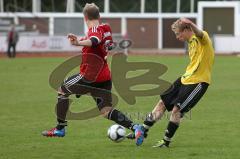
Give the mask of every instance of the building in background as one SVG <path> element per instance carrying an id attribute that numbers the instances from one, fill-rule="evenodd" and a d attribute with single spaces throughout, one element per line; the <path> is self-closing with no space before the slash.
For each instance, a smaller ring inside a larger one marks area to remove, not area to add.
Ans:
<path id="1" fill-rule="evenodd" d="M 185 17 L 189 18 L 198 24 L 204 29 L 208 30 L 212 38 L 216 38 L 216 43 L 217 45 L 224 39 L 231 37 L 231 40 L 239 42 L 237 37 L 240 36 L 240 9 L 239 1 L 221 1 L 211 0 L 207 1 L 193 0 L 0 0 L 0 36 L 5 34 L 10 24 L 15 23 L 17 24 L 16 29 L 19 31 L 23 38 L 35 37 L 39 36 L 44 39 L 43 37 L 51 37 L 50 42 L 51 40 L 54 46 L 49 46 L 49 48 L 54 48 L 53 51 L 60 49 L 64 42 L 64 37 L 67 33 L 71 32 L 82 36 L 86 31 L 86 27 L 83 22 L 82 10 L 85 4 L 93 2 L 98 5 L 102 14 L 102 21 L 110 24 L 113 29 L 113 33 L 116 38 L 128 38 L 132 40 L 132 49 L 150 49 L 154 50 L 171 49 L 183 50 L 185 46 L 184 44 L 176 40 L 169 27 L 173 21 L 181 17 Z M 230 50 L 230 52 L 236 52 L 238 49 L 231 47 L 223 47 Z M 39 46 L 45 46 L 42 41 L 37 42 L 35 41 Z M 55 40 L 58 42 L 53 42 Z"/>

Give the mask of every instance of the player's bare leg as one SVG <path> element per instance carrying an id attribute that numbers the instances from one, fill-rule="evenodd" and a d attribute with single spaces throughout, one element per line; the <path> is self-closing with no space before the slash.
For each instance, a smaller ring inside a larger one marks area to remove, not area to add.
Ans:
<path id="1" fill-rule="evenodd" d="M 171 114 L 169 123 L 168 124 L 166 131 L 165 129 L 165 134 L 162 140 L 157 142 L 153 147 L 169 147 L 169 145 L 171 141 L 171 140 L 179 126 L 181 118 L 181 113 L 179 107 L 175 106 L 174 107 Z"/>
<path id="2" fill-rule="evenodd" d="M 143 126 L 144 126 L 145 134 L 144 132 L 145 138 L 147 137 L 147 133 L 150 128 L 159 120 L 161 119 L 164 114 L 166 110 L 165 106 L 162 100 L 160 100 L 156 105 L 152 112 L 148 114 L 145 120 Z M 136 138 L 134 137 L 136 136 L 132 133 L 131 133 L 127 135 L 127 138 L 132 139 Z"/>
<path id="3" fill-rule="evenodd" d="M 155 107 L 151 113 L 149 113 L 144 122 L 144 126 L 146 130 L 150 129 L 150 126 L 151 128 L 154 124 L 154 123 L 161 119 L 164 114 L 166 110 L 165 106 L 162 100 L 160 100 Z"/>

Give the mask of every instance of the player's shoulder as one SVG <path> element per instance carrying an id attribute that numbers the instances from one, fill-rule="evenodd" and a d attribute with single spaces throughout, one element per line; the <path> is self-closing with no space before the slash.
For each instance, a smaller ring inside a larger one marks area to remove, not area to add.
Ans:
<path id="1" fill-rule="evenodd" d="M 110 28 L 110 27 L 109 23 L 102 23 L 98 26 L 101 27 L 106 28 Z"/>
<path id="2" fill-rule="evenodd" d="M 204 30 L 202 31 L 203 35 L 208 36 L 209 36 L 208 32 Z"/>
<path id="3" fill-rule="evenodd" d="M 107 23 L 102 23 L 99 25 L 99 29 L 100 28 L 105 31 L 110 31 L 111 29 L 110 25 Z"/>
<path id="4" fill-rule="evenodd" d="M 200 40 L 203 44 L 210 43 L 211 43 L 211 40 L 209 36 L 208 32 L 203 30 L 203 32 L 202 30 L 203 36 Z"/>

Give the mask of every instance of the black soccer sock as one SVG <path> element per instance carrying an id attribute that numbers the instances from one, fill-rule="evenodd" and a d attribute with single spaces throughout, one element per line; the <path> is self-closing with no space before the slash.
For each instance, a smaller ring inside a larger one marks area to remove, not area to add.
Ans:
<path id="1" fill-rule="evenodd" d="M 59 131 L 60 130 L 66 127 L 64 126 L 67 126 L 67 121 L 63 121 L 58 119 L 58 123 L 56 127 Z"/>
<path id="2" fill-rule="evenodd" d="M 132 121 L 121 112 L 115 109 L 112 109 L 108 114 L 108 119 L 114 121 L 120 125 L 126 127 L 124 128 L 132 129 L 133 125 L 134 125 Z"/>
<path id="3" fill-rule="evenodd" d="M 61 129 L 63 129 L 66 125 L 67 127 L 67 122 L 65 121 L 67 112 L 68 112 L 69 106 L 69 98 L 65 96 L 61 95 L 58 96 L 58 101 L 56 107 L 57 119 L 58 123 L 56 127 L 56 128 L 60 130 Z"/>
<path id="4" fill-rule="evenodd" d="M 143 125 L 146 130 L 147 130 L 154 125 L 155 122 L 153 118 L 153 114 L 151 113 L 149 114 L 148 114 L 145 120 Z"/>
<path id="5" fill-rule="evenodd" d="M 167 128 L 165 132 L 164 140 L 170 142 L 172 137 L 173 137 L 175 133 L 179 126 L 179 124 L 177 123 L 175 123 L 171 121 L 169 121 Z"/>

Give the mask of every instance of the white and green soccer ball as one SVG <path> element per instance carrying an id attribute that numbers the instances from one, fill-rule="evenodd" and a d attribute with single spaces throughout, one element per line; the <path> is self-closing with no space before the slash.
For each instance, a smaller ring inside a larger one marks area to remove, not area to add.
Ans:
<path id="1" fill-rule="evenodd" d="M 124 127 L 120 125 L 116 124 L 115 124 L 110 127 L 109 128 L 107 132 L 107 134 L 109 138 L 110 139 L 115 142 L 120 142 L 125 139 L 126 131 Z"/>

